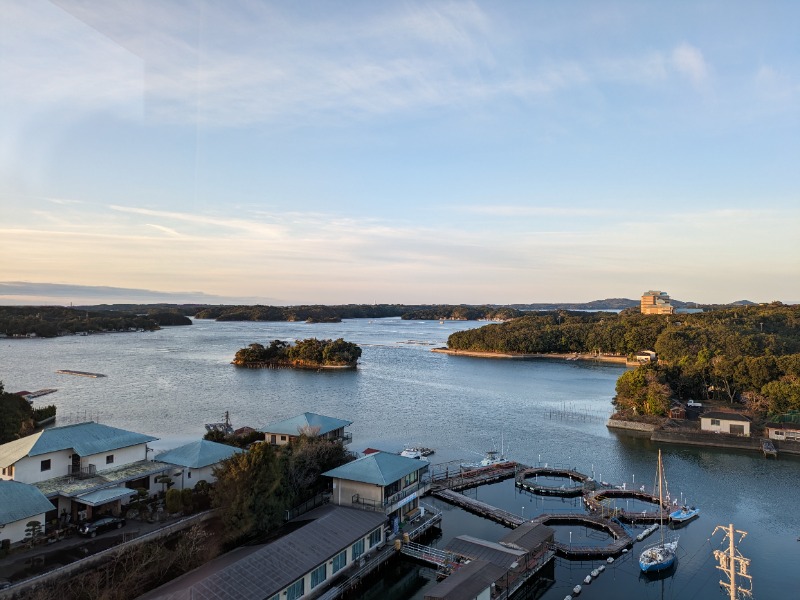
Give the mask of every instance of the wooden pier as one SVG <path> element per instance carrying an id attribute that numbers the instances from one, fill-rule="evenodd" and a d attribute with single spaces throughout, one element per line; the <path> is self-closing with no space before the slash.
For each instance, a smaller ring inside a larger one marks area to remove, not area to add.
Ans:
<path id="1" fill-rule="evenodd" d="M 526 521 L 523 517 L 469 497 L 456 491 L 449 489 L 432 489 L 430 494 L 447 502 L 511 528 L 515 528 Z"/>
<path id="2" fill-rule="evenodd" d="M 662 520 L 668 522 L 670 518 L 670 506 L 666 502 L 660 505 L 661 510 L 645 511 L 629 511 L 613 506 L 609 506 L 606 501 L 620 499 L 634 499 L 650 503 L 659 506 L 659 498 L 651 494 L 637 490 L 603 489 L 584 494 L 584 501 L 588 509 L 593 513 L 601 516 L 616 517 L 632 523 L 654 523 Z"/>
<path id="3" fill-rule="evenodd" d="M 515 486 L 535 494 L 568 497 L 572 497 L 584 494 L 588 487 L 590 491 L 594 489 L 594 482 L 586 475 L 570 469 L 543 467 L 530 467 L 517 471 Z M 541 485 L 536 482 L 532 483 L 526 481 L 539 476 L 548 477 L 558 477 L 582 484 L 578 486 L 555 486 Z"/>
<path id="4" fill-rule="evenodd" d="M 624 549 L 632 547 L 634 541 L 620 524 L 597 516 L 580 513 L 573 514 L 545 514 L 533 519 L 531 523 L 549 525 L 580 525 L 608 532 L 614 539 L 613 543 L 603 546 L 590 546 L 560 543 L 554 541 L 552 545 L 558 556 L 570 559 L 601 559 L 620 554 Z"/>
<path id="5" fill-rule="evenodd" d="M 431 491 L 446 489 L 458 491 L 476 487 L 486 484 L 504 480 L 514 477 L 520 468 L 528 468 L 515 462 L 506 462 L 497 465 L 466 470 L 454 467 L 452 472 L 448 469 L 438 471 L 431 474 Z"/>

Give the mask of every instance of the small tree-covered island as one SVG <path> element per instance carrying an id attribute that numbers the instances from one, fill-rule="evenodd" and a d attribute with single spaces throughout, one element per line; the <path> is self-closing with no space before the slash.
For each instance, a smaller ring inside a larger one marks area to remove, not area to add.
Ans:
<path id="1" fill-rule="evenodd" d="M 281 367 L 314 369 L 327 368 L 333 369 L 342 368 L 355 368 L 362 352 L 361 348 L 357 345 L 339 338 L 335 340 L 321 340 L 314 338 L 310 338 L 302 340 L 296 340 L 293 345 L 281 340 L 274 340 L 267 346 L 258 343 L 254 343 L 237 351 L 232 364 L 240 367 L 257 368 L 268 368 Z"/>

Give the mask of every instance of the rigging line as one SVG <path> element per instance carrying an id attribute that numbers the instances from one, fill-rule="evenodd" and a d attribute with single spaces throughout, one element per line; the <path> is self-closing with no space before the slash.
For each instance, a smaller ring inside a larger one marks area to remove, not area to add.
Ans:
<path id="1" fill-rule="evenodd" d="M 705 586 L 709 581 L 712 577 L 716 576 L 716 571 L 712 571 L 708 575 L 703 582 L 703 585 L 697 586 L 694 593 L 688 600 L 695 598 L 700 594 L 704 597 L 706 597 L 704 590 Z M 678 597 L 681 597 L 684 591 L 688 588 L 690 584 L 696 583 L 695 579 L 690 579 L 679 592 Z"/>

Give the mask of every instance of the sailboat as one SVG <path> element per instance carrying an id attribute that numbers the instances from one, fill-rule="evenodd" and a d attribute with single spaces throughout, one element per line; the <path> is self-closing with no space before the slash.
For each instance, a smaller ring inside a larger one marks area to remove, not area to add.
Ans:
<path id="1" fill-rule="evenodd" d="M 663 516 L 664 512 L 663 505 L 663 495 L 664 479 L 662 458 L 660 449 L 659 448 L 658 461 L 658 474 L 660 533 L 660 542 L 656 544 L 646 547 L 642 552 L 639 559 L 639 564 L 642 572 L 649 573 L 663 571 L 670 568 L 676 562 L 676 554 L 678 542 L 677 536 L 669 541 L 665 541 L 664 537 Z"/>

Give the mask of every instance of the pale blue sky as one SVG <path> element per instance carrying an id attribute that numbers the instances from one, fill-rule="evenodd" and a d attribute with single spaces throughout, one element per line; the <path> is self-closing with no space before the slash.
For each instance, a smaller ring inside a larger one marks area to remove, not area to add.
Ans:
<path id="1" fill-rule="evenodd" d="M 678 299 L 706 302 L 800 300 L 800 4 L 795 2 L 376 2 L 156 1 L 0 0 L 0 282 L 63 283 L 49 298 L 44 287 L 0 295 L 0 302 L 82 302 L 63 292 L 71 286 L 101 286 L 169 292 L 171 301 L 315 302 L 500 303 L 583 301 L 608 297 L 637 297 L 648 288 L 664 289 Z"/>

